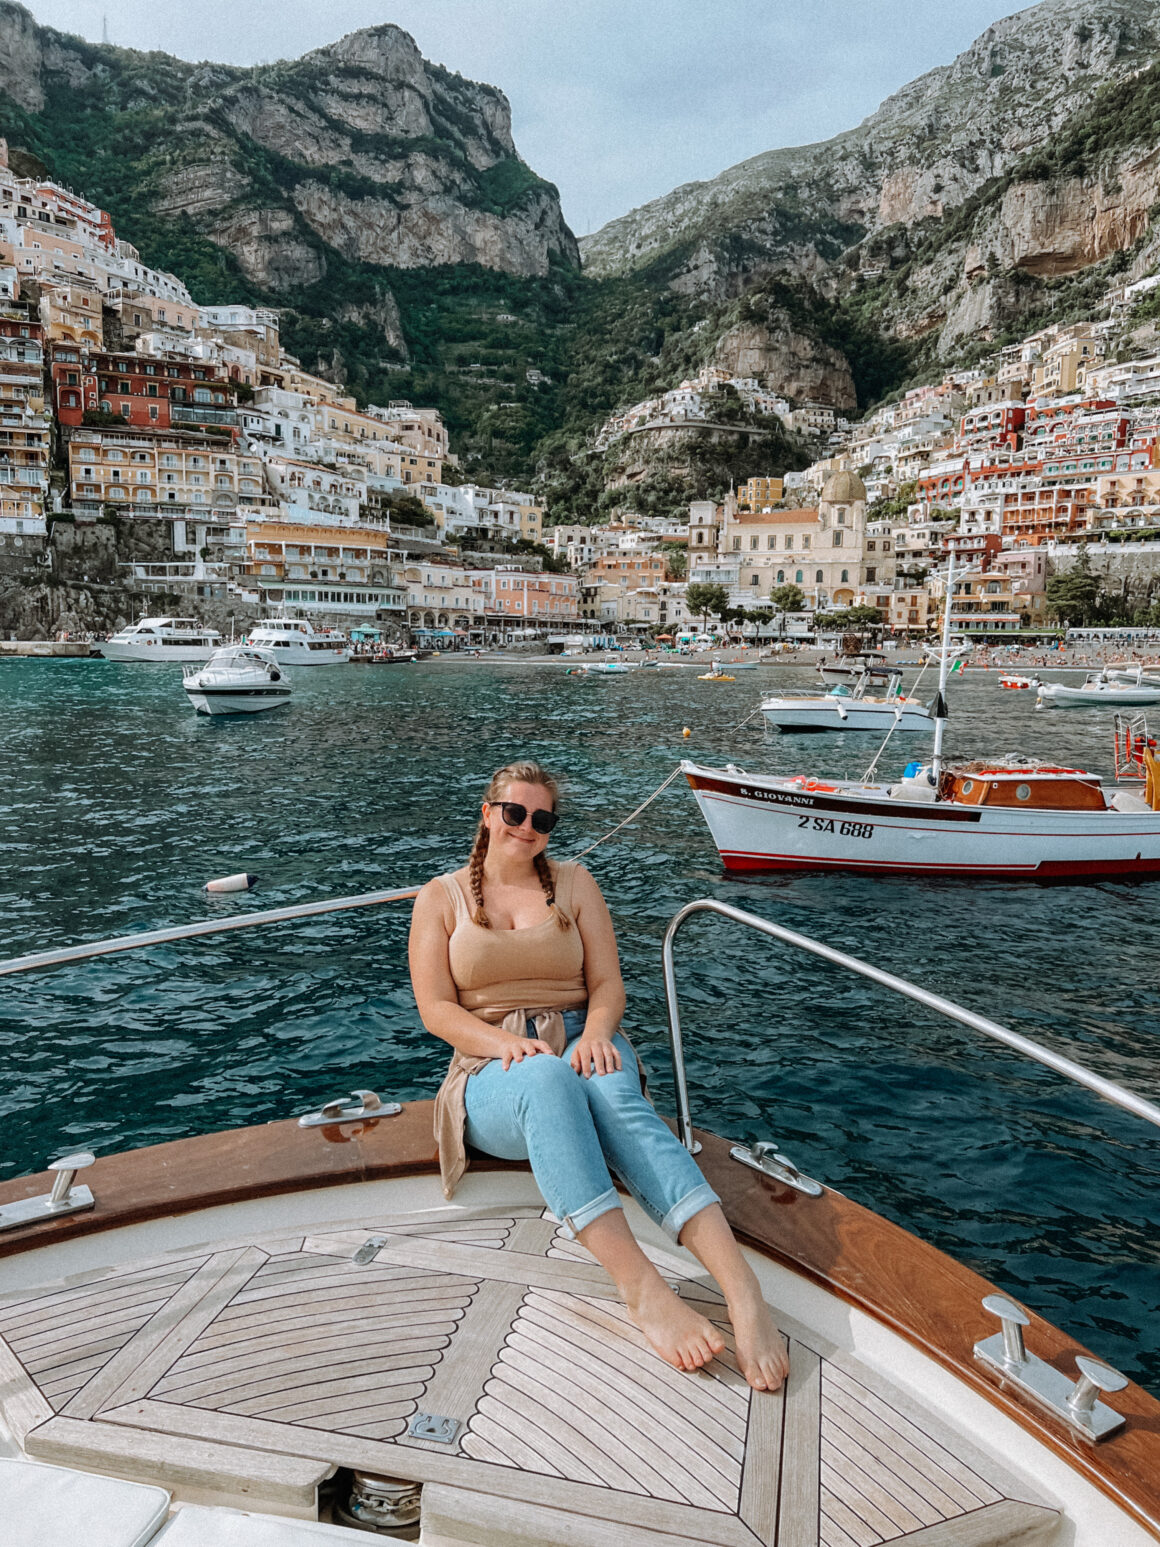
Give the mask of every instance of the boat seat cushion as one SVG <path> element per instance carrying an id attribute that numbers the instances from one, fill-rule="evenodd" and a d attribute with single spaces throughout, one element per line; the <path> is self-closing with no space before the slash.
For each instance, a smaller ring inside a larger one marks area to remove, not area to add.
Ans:
<path id="1" fill-rule="evenodd" d="M 5 1547 L 116 1547 L 142 1547 L 153 1539 L 169 1513 L 170 1494 L 163 1489 L 55 1466 L 20 1460 L 0 1458 L 0 1535 Z"/>
<path id="2" fill-rule="evenodd" d="M 325 1542 L 350 1544 L 353 1539 L 361 1539 L 362 1534 L 343 1527 L 233 1510 L 189 1505 L 179 1509 L 164 1531 L 157 1538 L 152 1547 L 322 1547 Z"/>

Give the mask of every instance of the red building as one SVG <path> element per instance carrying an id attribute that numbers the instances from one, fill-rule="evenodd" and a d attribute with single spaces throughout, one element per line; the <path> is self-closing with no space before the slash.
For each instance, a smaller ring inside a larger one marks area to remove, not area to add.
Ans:
<path id="1" fill-rule="evenodd" d="M 982 450 L 988 448 L 1011 450 L 1018 450 L 1026 416 L 1026 409 L 1022 401 L 1009 400 L 979 406 L 968 411 L 961 419 L 956 450 Z"/>
<path id="2" fill-rule="evenodd" d="M 236 385 L 215 375 L 211 366 L 190 361 L 125 353 L 87 352 L 63 343 L 53 348 L 51 370 L 55 408 L 59 421 L 65 426 L 81 426 L 86 411 L 118 415 L 133 427 L 158 430 L 221 427 L 237 433 Z"/>

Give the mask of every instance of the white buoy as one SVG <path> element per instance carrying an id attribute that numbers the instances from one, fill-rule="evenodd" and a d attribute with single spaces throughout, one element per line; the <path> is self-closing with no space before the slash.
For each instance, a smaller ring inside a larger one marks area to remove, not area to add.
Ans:
<path id="1" fill-rule="evenodd" d="M 248 891 L 256 885 L 258 879 L 256 875 L 242 872 L 226 877 L 212 880 L 206 883 L 204 889 L 208 893 L 216 894 Z"/>

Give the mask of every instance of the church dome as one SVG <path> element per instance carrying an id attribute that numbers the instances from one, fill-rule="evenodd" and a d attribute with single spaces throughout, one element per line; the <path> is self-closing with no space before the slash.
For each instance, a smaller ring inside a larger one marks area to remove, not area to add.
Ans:
<path id="1" fill-rule="evenodd" d="M 833 474 L 827 479 L 821 494 L 821 501 L 830 504 L 847 504 L 867 500 L 867 491 L 861 479 L 856 473 L 848 471 L 840 471 Z"/>

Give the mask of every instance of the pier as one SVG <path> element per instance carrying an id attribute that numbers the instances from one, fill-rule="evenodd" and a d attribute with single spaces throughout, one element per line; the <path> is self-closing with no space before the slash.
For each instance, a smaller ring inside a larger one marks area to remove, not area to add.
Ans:
<path id="1" fill-rule="evenodd" d="M 0 640 L 0 656 L 74 658 L 99 658 L 99 652 L 93 644 L 83 641 L 34 641 Z"/>

